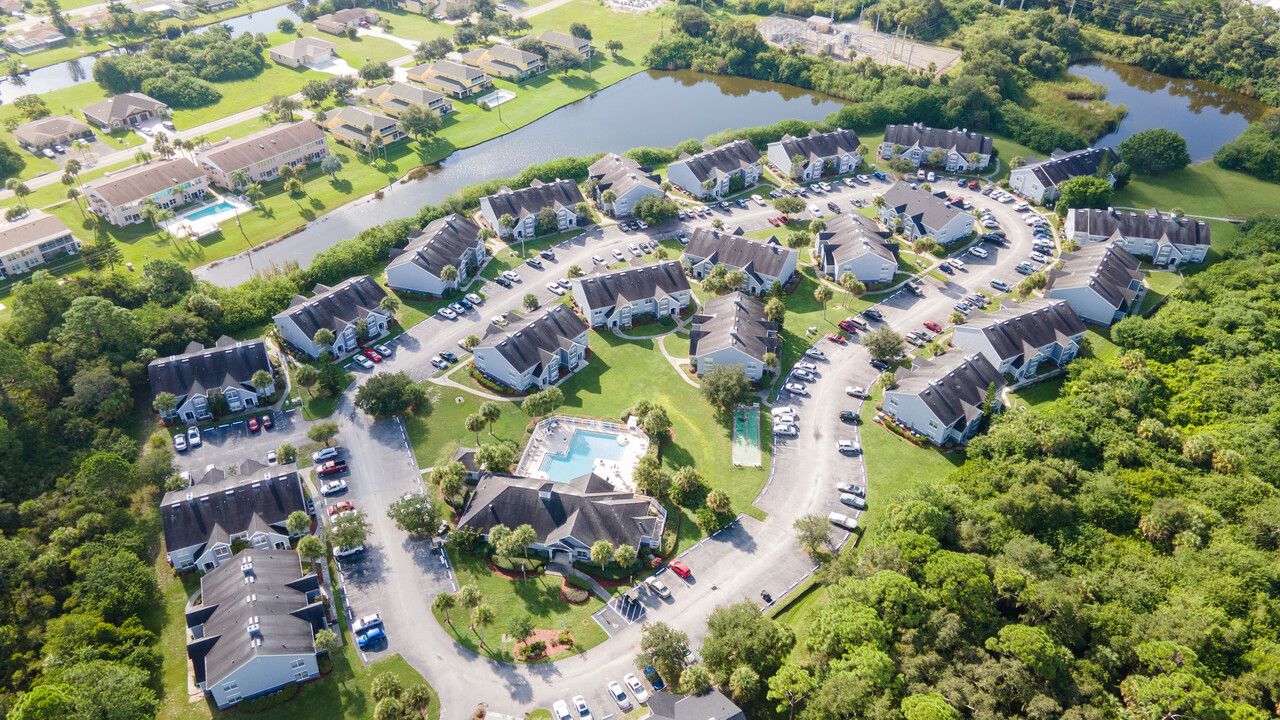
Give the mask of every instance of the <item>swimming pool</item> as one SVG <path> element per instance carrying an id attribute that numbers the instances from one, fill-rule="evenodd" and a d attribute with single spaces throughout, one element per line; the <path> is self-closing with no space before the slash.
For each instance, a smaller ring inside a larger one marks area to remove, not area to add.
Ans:
<path id="1" fill-rule="evenodd" d="M 617 435 L 581 430 L 576 430 L 570 443 L 568 453 L 564 455 L 548 453 L 543 459 L 539 469 L 553 482 L 567 482 L 593 471 L 596 459 L 612 462 L 620 461 L 626 449 L 619 443 Z"/>
<path id="2" fill-rule="evenodd" d="M 214 215 L 234 210 L 235 206 L 230 203 L 225 201 L 206 207 L 183 216 L 184 220 L 199 220 Z"/>
<path id="3" fill-rule="evenodd" d="M 516 98 L 516 93 L 512 91 L 504 89 L 498 89 L 478 99 L 476 103 L 485 103 L 488 107 L 492 108 Z"/>

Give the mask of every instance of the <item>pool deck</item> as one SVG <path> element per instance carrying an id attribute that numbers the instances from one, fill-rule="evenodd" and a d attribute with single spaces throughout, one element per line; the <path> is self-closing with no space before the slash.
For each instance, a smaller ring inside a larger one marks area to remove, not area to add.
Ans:
<path id="1" fill-rule="evenodd" d="M 230 195 L 223 195 L 210 191 L 210 199 L 198 206 L 187 210 L 170 220 L 163 221 L 161 225 L 169 234 L 178 237 L 202 238 L 220 231 L 219 223 L 237 217 L 237 208 L 240 213 L 246 213 L 252 209 L 252 205 L 237 197 Z M 207 216 L 193 219 L 190 216 L 221 203 L 225 203 L 233 207 Z"/>
<path id="2" fill-rule="evenodd" d="M 540 469 L 547 455 L 568 455 L 574 436 L 580 430 L 618 436 L 626 439 L 621 457 L 616 461 L 595 459 L 594 472 L 612 483 L 616 488 L 634 492 L 635 488 L 632 477 L 639 460 L 648 451 L 649 439 L 639 428 L 630 428 L 626 425 L 595 419 L 570 416 L 556 416 L 540 421 L 536 427 L 516 469 L 516 474 L 520 476 L 549 479 L 548 474 Z"/>

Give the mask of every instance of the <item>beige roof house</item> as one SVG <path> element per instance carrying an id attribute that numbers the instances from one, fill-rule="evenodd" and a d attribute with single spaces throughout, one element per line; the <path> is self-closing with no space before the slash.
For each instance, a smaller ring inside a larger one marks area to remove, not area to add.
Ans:
<path id="1" fill-rule="evenodd" d="M 491 75 L 510 80 L 520 80 L 546 71 L 545 60 L 538 54 L 529 52 L 504 44 L 499 44 L 489 48 L 478 48 L 463 54 L 462 59 L 466 64 L 480 69 Z"/>
<path id="2" fill-rule="evenodd" d="M 132 92 L 120 94 L 84 108 L 82 112 L 89 122 L 102 128 L 115 129 L 128 125 L 136 125 L 140 122 L 156 117 L 168 115 L 170 110 L 167 105 L 144 94 Z"/>
<path id="3" fill-rule="evenodd" d="M 10 223 L 0 225 L 0 269 L 6 277 L 29 271 L 61 254 L 75 252 L 80 249 L 80 243 L 66 226 L 56 217 L 36 211 Z"/>
<path id="4" fill-rule="evenodd" d="M 363 8 L 348 8 L 315 18 L 314 24 L 317 30 L 337 35 L 345 33 L 348 27 L 356 27 L 362 22 L 371 25 L 378 23 L 381 18 L 377 12 Z"/>
<path id="5" fill-rule="evenodd" d="M 39 149 L 62 143 L 67 143 L 76 138 L 90 136 L 94 133 L 89 125 L 70 116 L 62 115 L 43 118 L 17 127 L 12 133 L 22 146 L 33 149 Z"/>
<path id="6" fill-rule="evenodd" d="M 3 44 L 10 49 L 20 54 L 27 54 L 64 44 L 68 38 L 51 25 L 41 24 L 27 31 L 10 35 L 3 39 Z"/>
<path id="7" fill-rule="evenodd" d="M 410 106 L 420 106 L 442 115 L 453 112 L 453 103 L 444 94 L 422 87 L 402 82 L 395 82 L 390 84 L 379 85 L 363 91 L 361 95 L 371 103 L 390 116 L 397 117 Z"/>
<path id="8" fill-rule="evenodd" d="M 336 55 L 336 46 L 331 42 L 322 39 L 310 37 L 303 37 L 269 49 L 270 60 L 289 67 L 299 67 L 329 60 Z"/>

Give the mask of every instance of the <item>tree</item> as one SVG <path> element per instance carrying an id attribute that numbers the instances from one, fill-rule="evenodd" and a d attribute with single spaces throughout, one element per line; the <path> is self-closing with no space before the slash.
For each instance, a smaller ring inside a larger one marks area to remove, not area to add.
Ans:
<path id="1" fill-rule="evenodd" d="M 616 61 L 618 55 L 623 49 L 623 43 L 616 39 L 609 39 L 604 43 L 604 47 Z"/>
<path id="2" fill-rule="evenodd" d="M 752 668 L 746 665 L 739 665 L 732 673 L 729 678 L 728 686 L 730 694 L 735 702 L 741 705 L 748 705 L 757 698 L 761 689 L 761 680 L 759 674 Z"/>
<path id="3" fill-rule="evenodd" d="M 369 61 L 360 68 L 359 73 L 361 79 L 367 81 L 376 81 L 391 78 L 394 72 L 388 63 L 380 61 Z"/>
<path id="4" fill-rule="evenodd" d="M 569 267 L 567 271 L 567 277 L 571 279 L 582 277 L 585 274 L 581 266 L 574 264 Z"/>
<path id="5" fill-rule="evenodd" d="M 788 718 L 794 718 L 795 706 L 802 701 L 816 688 L 817 684 L 814 678 L 804 667 L 791 663 L 785 663 L 779 670 L 768 682 L 767 699 L 781 701 L 777 706 L 777 712 L 788 711 Z"/>
<path id="6" fill-rule="evenodd" d="M 251 385 L 261 394 L 265 392 L 273 383 L 273 379 L 271 373 L 266 370 L 258 370 L 251 376 Z"/>
<path id="7" fill-rule="evenodd" d="M 591 554 L 592 562 L 601 567 L 605 567 L 613 557 L 614 553 L 612 544 L 607 540 L 602 539 L 595 542 L 591 548 Z"/>
<path id="8" fill-rule="evenodd" d="M 427 397 L 425 389 L 411 380 L 405 372 L 401 371 L 396 373 L 381 372 L 376 374 L 358 389 L 354 402 L 355 406 L 379 420 L 407 413 L 427 402 Z"/>
<path id="9" fill-rule="evenodd" d="M 795 645 L 795 637 L 790 627 L 764 616 L 753 602 L 744 600 L 734 604 L 718 606 L 707 619 L 707 635 L 702 644 L 703 661 L 712 675 L 718 678 L 728 678 L 739 665 L 750 667 L 762 676 L 771 676 L 775 674 Z"/>
<path id="10" fill-rule="evenodd" d="M 166 392 L 162 392 L 157 394 L 153 401 L 153 407 L 157 412 L 163 416 L 173 413 L 177 407 L 177 402 L 176 398 L 172 393 Z"/>
<path id="11" fill-rule="evenodd" d="M 675 201 L 663 195 L 646 195 L 633 205 L 632 214 L 650 226 L 656 227 L 677 217 L 679 208 Z"/>
<path id="12" fill-rule="evenodd" d="M 535 634 L 535 627 L 533 618 L 527 613 L 512 619 L 507 632 L 508 636 L 512 638 L 516 645 L 522 644 Z"/>
<path id="13" fill-rule="evenodd" d="M 327 155 L 321 162 L 321 168 L 322 173 L 329 175 L 332 179 L 336 179 L 336 175 L 342 168 L 342 160 L 336 155 Z"/>
<path id="14" fill-rule="evenodd" d="M 332 86 L 326 80 L 310 80 L 304 84 L 300 91 L 304 98 L 309 101 L 312 105 L 319 105 L 325 101 L 333 92 Z"/>
<path id="15" fill-rule="evenodd" d="M 633 546 L 625 544 L 621 544 L 614 550 L 613 559 L 621 568 L 629 568 L 633 566 L 637 559 L 637 551 Z"/>
<path id="16" fill-rule="evenodd" d="M 723 490 L 718 488 L 713 490 L 707 495 L 706 501 L 706 506 L 715 512 L 720 513 L 726 513 L 730 512 L 732 508 L 730 499 L 727 493 Z"/>
<path id="17" fill-rule="evenodd" d="M 963 324 L 965 322 L 966 316 L 958 311 L 953 311 L 948 318 L 948 322 L 953 325 Z"/>
<path id="18" fill-rule="evenodd" d="M 641 652 L 637 659 L 637 665 L 642 667 L 652 665 L 666 683 L 679 688 L 686 653 L 689 649 L 689 640 L 687 635 L 662 622 L 644 624 L 642 632 Z"/>
<path id="19" fill-rule="evenodd" d="M 800 198 L 788 195 L 785 195 L 774 200 L 773 202 L 775 209 L 784 214 L 790 215 L 804 211 L 805 207 L 805 203 Z"/>
<path id="20" fill-rule="evenodd" d="M 925 162 L 929 165 L 937 167 L 945 165 L 947 156 L 946 150 L 940 148 L 936 148 L 927 155 Z"/>
<path id="21" fill-rule="evenodd" d="M 507 472 L 516 459 L 516 454 L 513 448 L 501 443 L 482 444 L 476 454 L 476 462 L 492 472 L 503 473 Z"/>
<path id="22" fill-rule="evenodd" d="M 559 229 L 559 219 L 555 211 L 550 207 L 543 207 L 538 212 L 535 219 L 535 234 L 539 236 L 553 234 Z"/>
<path id="23" fill-rule="evenodd" d="M 384 672 L 375 676 L 371 683 L 371 695 L 376 704 L 377 703 L 389 698 L 394 698 L 398 699 L 401 694 L 403 689 L 398 677 L 393 672 Z"/>
<path id="24" fill-rule="evenodd" d="M 398 528 L 414 537 L 428 537 L 434 534 L 440 523 L 441 518 L 433 502 L 427 495 L 420 493 L 411 493 L 390 504 L 387 511 L 387 516 L 395 522 Z"/>
<path id="25" fill-rule="evenodd" d="M 547 69 L 550 74 L 559 71 L 564 74 L 582 64 L 582 56 L 575 52 L 570 50 L 559 48 L 553 48 L 550 51 L 546 60 Z"/>
<path id="26" fill-rule="evenodd" d="M 696 696 L 708 693 L 712 685 L 712 678 L 706 667 L 701 664 L 694 664 L 683 671 L 679 685 L 680 693 Z"/>
<path id="27" fill-rule="evenodd" d="M 475 433 L 475 440 L 477 445 L 479 445 L 479 432 L 485 428 L 486 422 L 483 416 L 478 412 L 468 415 L 464 420 L 464 425 L 466 430 Z"/>
<path id="28" fill-rule="evenodd" d="M 540 303 L 535 295 L 531 293 L 527 293 L 522 300 L 522 306 L 529 311 L 536 310 L 539 306 Z"/>
<path id="29" fill-rule="evenodd" d="M 860 298 L 866 293 L 867 289 L 866 285 L 858 280 L 850 273 L 845 273 L 840 280 L 840 284 L 846 293 L 846 305 L 849 303 L 851 298 Z"/>
<path id="30" fill-rule="evenodd" d="M 482 404 L 478 412 L 488 425 L 489 429 L 489 434 L 493 435 L 493 425 L 501 416 L 501 407 L 495 402 L 489 401 Z"/>
<path id="31" fill-rule="evenodd" d="M 369 529 L 368 522 L 363 510 L 355 510 L 338 514 L 329 524 L 326 529 L 327 536 L 334 545 L 340 548 L 349 549 L 363 545 L 367 537 Z"/>
<path id="32" fill-rule="evenodd" d="M 888 327 L 881 327 L 863 336 L 863 344 L 875 359 L 883 361 L 894 359 L 901 355 L 905 347 L 905 343 L 902 337 Z"/>
<path id="33" fill-rule="evenodd" d="M 1105 208 L 1110 206 L 1113 193 L 1113 188 L 1107 180 L 1093 176 L 1084 175 L 1072 178 L 1059 185 L 1060 195 L 1055 205 L 1055 209 L 1059 217 L 1065 217 L 1067 212 L 1068 208 Z"/>
<path id="34" fill-rule="evenodd" d="M 511 538 L 511 543 L 514 548 L 519 548 L 522 552 L 526 561 L 528 560 L 528 546 L 537 541 L 537 534 L 530 524 L 523 524 L 518 526 L 512 531 Z"/>
<path id="35" fill-rule="evenodd" d="M 7 717 L 13 720 L 59 720 L 77 716 L 78 712 L 72 688 L 64 684 L 41 684 L 35 686 L 28 692 L 22 694 L 9 712 Z"/>
<path id="36" fill-rule="evenodd" d="M 307 434 L 308 438 L 327 447 L 329 446 L 329 441 L 336 437 L 339 431 L 337 424 L 333 422 L 315 423 L 308 429 Z"/>
<path id="37" fill-rule="evenodd" d="M 929 236 L 923 236 L 912 241 L 912 248 L 913 252 L 922 255 L 932 252 L 937 246 L 936 240 Z"/>
<path id="38" fill-rule="evenodd" d="M 332 346 L 336 339 L 334 333 L 327 328 L 320 328 L 314 334 L 312 340 L 317 347 L 322 350 L 326 350 Z"/>
<path id="39" fill-rule="evenodd" d="M 286 524 L 287 529 L 291 535 L 302 535 L 308 532 L 311 527 L 311 518 L 305 511 L 295 511 L 287 517 Z"/>
<path id="40" fill-rule="evenodd" d="M 451 620 L 449 611 L 456 605 L 457 599 L 454 595 L 447 593 L 442 593 L 435 598 L 432 604 L 433 608 L 443 613 L 446 618 L 446 622 L 451 624 Z"/>
<path id="41" fill-rule="evenodd" d="M 797 533 L 797 540 L 806 553 L 816 561 L 826 556 L 826 550 L 831 545 L 830 532 L 830 525 L 827 519 L 818 515 L 806 515 L 799 518 L 794 522 L 793 527 Z"/>
<path id="42" fill-rule="evenodd" d="M 299 540 L 296 549 L 301 557 L 310 561 L 314 562 L 323 558 L 325 554 L 325 547 L 321 540 L 313 535 L 306 535 Z"/>
<path id="43" fill-rule="evenodd" d="M 1117 151 L 1126 164 L 1142 173 L 1150 175 L 1181 170 L 1191 163 L 1185 138 L 1177 133 L 1164 128 L 1154 128 L 1139 132 L 1122 141 L 1117 147 Z"/>
<path id="44" fill-rule="evenodd" d="M 781 324 L 785 317 L 786 311 L 786 307 L 780 298 L 774 297 L 769 300 L 765 307 L 764 312 L 766 317 L 769 321 Z"/>
<path id="45" fill-rule="evenodd" d="M 420 141 L 423 137 L 432 138 L 442 127 L 442 119 L 437 113 L 419 105 L 409 105 L 401 113 L 399 120 L 403 128 L 416 139 Z"/>
<path id="46" fill-rule="evenodd" d="M 91 296 L 82 296 L 74 299 L 62 317 L 62 326 L 50 332 L 50 337 L 77 358 L 84 359 L 95 358 L 105 355 L 134 358 L 141 346 L 141 329 L 134 314 L 125 308 L 118 307 L 106 298 Z"/>
<path id="47" fill-rule="evenodd" d="M 833 297 L 833 291 L 825 283 L 821 284 L 815 289 L 814 294 L 815 299 L 819 302 L 823 310 L 823 319 L 825 320 L 826 303 Z"/>
<path id="48" fill-rule="evenodd" d="M 387 294 L 379 303 L 379 308 L 393 315 L 397 312 L 401 305 L 401 302 L 399 298 L 393 294 Z"/>
<path id="49" fill-rule="evenodd" d="M 319 374 L 313 366 L 307 365 L 302 365 L 293 374 L 294 381 L 301 387 L 309 393 L 311 388 L 315 386 L 319 378 Z"/>
<path id="50" fill-rule="evenodd" d="M 592 33 L 588 26 L 581 22 L 575 22 L 570 23 L 570 33 L 573 37 L 588 40 L 592 40 L 593 38 Z"/>
<path id="51" fill-rule="evenodd" d="M 358 81 L 354 76 L 346 75 L 336 75 L 326 81 L 329 85 L 335 98 L 340 100 L 345 98 L 358 86 Z"/>
<path id="52" fill-rule="evenodd" d="M 487 603 L 482 603 L 471 609 L 471 619 L 472 625 L 476 630 L 477 637 L 480 639 L 481 648 L 485 646 L 482 631 L 494 622 L 496 615 L 492 606 Z"/>
<path id="53" fill-rule="evenodd" d="M 468 351 L 470 351 L 480 344 L 481 339 L 478 335 L 470 334 L 463 341 L 463 347 Z"/>
<path id="54" fill-rule="evenodd" d="M 434 468 L 430 477 L 431 482 L 438 487 L 445 498 L 452 498 L 458 495 L 463 489 L 467 473 L 466 468 L 461 462 L 451 462 Z"/>
<path id="55" fill-rule="evenodd" d="M 329 628 L 323 628 L 315 633 L 314 644 L 317 650 L 332 654 L 338 650 L 341 645 L 341 641 L 337 633 L 333 630 Z"/>
<path id="56" fill-rule="evenodd" d="M 911 695 L 902 700 L 901 709 L 904 720 L 959 720 L 960 714 L 954 707 L 950 705 L 942 695 L 937 693 Z"/>
<path id="57" fill-rule="evenodd" d="M 301 180 L 295 177 L 291 177 L 284 182 L 283 188 L 288 194 L 292 196 L 304 193 L 305 188 Z"/>
<path id="58" fill-rule="evenodd" d="M 741 365 L 717 365 L 704 374 L 700 382 L 700 391 L 703 397 L 711 404 L 716 407 L 727 410 L 738 404 L 747 394 L 750 390 L 750 383 Z"/>

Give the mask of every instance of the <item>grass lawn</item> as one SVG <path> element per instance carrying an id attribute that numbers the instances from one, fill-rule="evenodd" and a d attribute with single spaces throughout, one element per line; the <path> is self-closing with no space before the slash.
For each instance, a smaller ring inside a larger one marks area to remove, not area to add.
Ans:
<path id="1" fill-rule="evenodd" d="M 662 317 L 658 321 L 624 330 L 619 330 L 620 333 L 628 337 L 642 337 L 654 335 L 672 330 L 676 327 L 676 320 L 670 317 Z"/>
<path id="2" fill-rule="evenodd" d="M 322 398 L 318 396 L 314 387 L 311 393 L 301 390 L 304 398 L 302 409 L 303 418 L 307 420 L 314 420 L 326 418 L 333 414 L 341 397 L 341 393 L 330 398 Z M 355 375 L 344 371 L 343 388 L 349 387 L 355 379 Z M 316 362 L 305 363 L 320 370 L 322 363 Z"/>
<path id="3" fill-rule="evenodd" d="M 1162 300 L 1177 289 L 1181 284 L 1183 279 L 1178 273 L 1163 271 L 1149 271 L 1146 275 L 1149 289 L 1138 311 L 1138 316 L 1144 316 Z"/>
<path id="4" fill-rule="evenodd" d="M 664 346 L 669 354 L 677 358 L 687 358 L 690 346 L 690 339 L 688 335 L 683 333 L 677 333 L 671 335 L 665 336 L 662 340 Z"/>
<path id="5" fill-rule="evenodd" d="M 1063 384 L 1066 377 L 1060 377 L 1055 379 L 1027 387 L 1010 394 L 1016 407 L 1025 406 L 1032 409 L 1048 406 L 1057 401 Z"/>
<path id="6" fill-rule="evenodd" d="M 1110 328 L 1105 328 L 1093 325 L 1089 325 L 1085 335 L 1085 339 L 1089 345 L 1086 355 L 1101 359 L 1109 359 L 1119 353 L 1119 349 L 1110 339 Z"/>
<path id="7" fill-rule="evenodd" d="M 1210 162 L 1191 166 L 1180 171 L 1152 177 L 1135 175 L 1129 184 L 1113 196 L 1112 203 L 1116 206 L 1144 208 L 1156 207 L 1164 211 L 1177 207 L 1189 214 L 1216 217 L 1246 217 L 1254 213 L 1280 211 L 1280 185 L 1262 181 L 1248 174 L 1225 170 Z M 1215 251 L 1218 243 L 1215 237 Z"/>
<path id="8" fill-rule="evenodd" d="M 433 608 L 432 612 L 445 630 L 460 644 L 473 651 L 501 661 L 513 662 L 514 642 L 503 638 L 508 622 L 524 615 L 531 615 L 537 629 L 550 630 L 568 629 L 574 637 L 574 647 L 570 652 L 557 655 L 556 660 L 582 652 L 606 640 L 608 635 L 590 616 L 604 605 L 594 594 L 586 604 L 578 606 L 568 604 L 560 598 L 561 577 L 551 575 L 538 575 L 522 581 L 510 579 L 491 572 L 483 558 L 469 553 L 457 553 L 452 558 L 459 587 L 475 582 L 485 602 L 494 607 L 495 624 L 480 630 L 485 640 L 485 650 L 480 649 L 477 634 L 470 629 L 466 609 L 456 608 L 449 613 L 452 623 L 445 622 L 445 614 Z"/>
<path id="9" fill-rule="evenodd" d="M 465 430 L 464 423 L 466 417 L 476 412 L 486 400 L 471 393 L 427 383 L 426 388 L 435 396 L 430 410 L 418 410 L 414 415 L 404 418 L 405 425 L 418 465 L 429 468 L 449 458 L 442 456 L 452 442 L 467 447 L 476 447 L 476 435 Z M 522 448 L 525 441 L 525 428 L 531 420 L 514 402 L 500 401 L 501 417 L 494 425 L 492 437 L 485 430 L 480 433 L 479 439 L 481 444 L 507 440 Z M 464 368 L 452 377 L 461 384 L 472 385 Z"/>
<path id="10" fill-rule="evenodd" d="M 803 593 L 799 599 L 793 601 L 781 612 L 773 618 L 789 626 L 795 634 L 796 643 L 787 659 L 799 662 L 808 656 L 804 648 L 814 618 L 814 614 L 828 594 L 824 585 L 810 585 Z"/>

